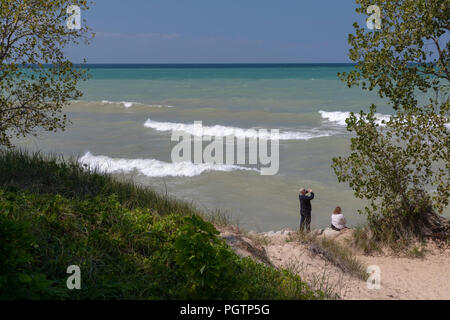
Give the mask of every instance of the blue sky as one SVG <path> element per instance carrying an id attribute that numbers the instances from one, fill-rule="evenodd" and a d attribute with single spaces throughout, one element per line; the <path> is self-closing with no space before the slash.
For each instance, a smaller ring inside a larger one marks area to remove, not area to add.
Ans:
<path id="1" fill-rule="evenodd" d="M 76 62 L 86 58 L 88 63 L 252 63 L 297 62 L 301 63 L 316 62 L 350 62 L 347 56 L 348 49 L 347 36 L 353 29 L 352 24 L 356 21 L 363 24 L 366 17 L 356 14 L 354 0 L 186 0 L 97 0 L 89 11 L 82 11 L 82 17 L 97 35 L 89 46 L 68 47 L 68 56 Z"/>

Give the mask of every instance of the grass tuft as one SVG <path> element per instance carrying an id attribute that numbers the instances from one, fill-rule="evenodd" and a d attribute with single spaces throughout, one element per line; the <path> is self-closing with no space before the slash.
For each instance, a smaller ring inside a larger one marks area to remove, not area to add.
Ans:
<path id="1" fill-rule="evenodd" d="M 377 252 L 381 252 L 381 247 L 379 242 L 377 241 L 371 236 L 369 231 L 364 227 L 357 227 L 353 229 L 353 230 L 351 243 L 358 249 L 362 251 L 363 253 L 368 255 Z"/>
<path id="2" fill-rule="evenodd" d="M 407 257 L 412 258 L 419 259 L 423 259 L 425 256 L 426 251 L 425 247 L 421 246 L 415 246 L 408 250 L 407 253 Z"/>

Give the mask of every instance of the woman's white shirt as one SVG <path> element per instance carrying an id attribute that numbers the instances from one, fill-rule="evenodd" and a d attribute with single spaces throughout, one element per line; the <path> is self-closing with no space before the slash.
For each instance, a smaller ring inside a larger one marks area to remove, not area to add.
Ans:
<path id="1" fill-rule="evenodd" d="M 339 229 L 342 229 L 346 227 L 346 220 L 343 214 L 342 213 L 340 214 L 332 214 L 331 218 L 333 226 L 334 226 Z"/>

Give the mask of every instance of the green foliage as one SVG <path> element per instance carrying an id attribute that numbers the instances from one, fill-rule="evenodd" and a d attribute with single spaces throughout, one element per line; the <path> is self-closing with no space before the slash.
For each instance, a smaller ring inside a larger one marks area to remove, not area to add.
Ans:
<path id="1" fill-rule="evenodd" d="M 218 233 L 212 224 L 204 221 L 192 207 L 160 196 L 152 191 L 116 181 L 108 176 L 87 173 L 83 175 L 81 170 L 74 162 L 70 165 L 61 160 L 57 163 L 49 157 L 27 155 L 18 151 L 8 151 L 0 154 L 0 181 L 0 297 L 4 299 L 247 299 L 322 299 L 328 297 L 324 292 L 313 290 L 297 276 L 288 272 L 237 257 L 225 243 L 217 238 Z M 68 290 L 66 286 L 67 275 L 66 270 L 69 265 L 78 265 L 81 270 L 81 290 Z M 86 191 L 80 195 L 70 192 L 70 188 Z M 66 187 L 66 176 L 75 180 Z M 124 195 L 140 198 L 130 202 Z M 22 177 L 30 176 L 29 183 L 22 181 Z M 41 176 L 36 168 L 37 163 L 42 167 Z M 2 165 L 6 163 L 11 165 L 6 171 Z"/>
<path id="2" fill-rule="evenodd" d="M 11 146 L 11 138 L 15 136 L 20 137 L 29 134 L 37 134 L 39 128 L 50 131 L 55 131 L 64 128 L 67 122 L 66 115 L 61 115 L 62 107 L 70 101 L 79 98 L 82 94 L 77 88 L 77 81 L 86 79 L 87 75 L 85 71 L 74 66 L 65 56 L 64 50 L 67 45 L 82 42 L 88 43 L 91 37 L 84 22 L 81 29 L 69 30 L 66 26 L 66 20 L 69 16 L 66 12 L 67 7 L 71 5 L 77 5 L 83 10 L 88 10 L 88 3 L 84 0 L 56 0 L 52 1 L 44 0 L 0 0 L 0 145 Z"/>
<path id="3" fill-rule="evenodd" d="M 448 81 L 450 81 L 449 62 L 449 53 L 450 45 L 448 41 L 450 2 L 441 0 L 355 0 L 359 6 L 356 10 L 357 13 L 366 15 L 367 8 L 371 5 L 377 5 L 381 11 L 381 30 L 371 30 L 354 22 L 355 33 L 349 35 L 348 40 L 351 47 L 349 54 L 350 59 L 358 64 L 353 72 L 341 74 L 342 78 L 350 86 L 361 85 L 363 89 L 371 90 L 376 89 L 381 97 L 386 97 L 392 102 L 394 109 L 417 106 L 417 90 L 425 92 L 431 89 L 437 92 L 444 86 L 448 89 Z M 449 98 L 444 95 L 441 103 Z M 446 81 L 442 84 L 441 79 Z"/>
<path id="4" fill-rule="evenodd" d="M 212 289 L 216 286 L 220 287 L 221 282 L 233 278 L 234 272 L 232 265 L 234 257 L 223 242 L 218 240 L 217 236 L 219 232 L 215 229 L 213 225 L 204 221 L 198 216 L 184 217 L 183 226 L 179 229 L 179 233 L 175 241 L 174 245 L 177 252 L 176 257 L 177 264 L 181 266 L 186 274 L 196 281 L 192 285 L 193 290 L 199 286 L 205 289 L 204 293 L 206 298 L 208 295 L 208 290 Z"/>
<path id="5" fill-rule="evenodd" d="M 362 89 L 377 90 L 380 96 L 388 98 L 395 112 L 387 122 L 376 120 L 376 108 L 373 104 L 368 113 L 351 114 L 347 121 L 347 130 L 355 134 L 351 141 L 351 155 L 345 158 L 333 158 L 333 168 L 340 182 L 348 182 L 357 197 L 369 200 L 368 206 L 358 212 L 368 215 L 369 224 L 376 237 L 397 239 L 407 236 L 436 236 L 447 239 L 450 235 L 450 227 L 447 221 L 435 215 L 435 211 L 442 213 L 449 201 L 450 191 L 450 135 L 446 125 L 449 120 L 450 103 L 448 95 L 449 83 L 449 60 L 448 23 L 449 1 L 405 0 L 401 1 L 383 0 L 375 1 L 355 0 L 360 6 L 356 11 L 364 14 L 369 5 L 378 5 L 381 10 L 381 30 L 369 30 L 354 23 L 355 34 L 349 34 L 350 58 L 357 63 L 355 70 L 339 75 L 349 86 L 360 85 Z M 425 97 L 429 100 L 426 104 L 419 102 Z"/>
<path id="6" fill-rule="evenodd" d="M 0 244 L 0 299 L 7 299 L 13 297 L 19 299 L 51 298 L 63 293 L 56 290 L 48 289 L 53 285 L 51 281 L 47 280 L 45 274 L 32 272 L 29 267 L 34 261 L 32 253 L 33 249 L 36 245 L 33 238 L 28 232 L 28 224 L 9 219 L 0 214 L 0 233 L 2 237 Z M 0 211 L 7 209 L 0 204 Z"/>

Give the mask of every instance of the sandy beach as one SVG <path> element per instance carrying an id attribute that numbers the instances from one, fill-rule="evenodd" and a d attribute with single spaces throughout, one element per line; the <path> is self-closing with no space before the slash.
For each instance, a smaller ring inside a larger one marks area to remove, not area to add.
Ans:
<path id="1" fill-rule="evenodd" d="M 374 255 L 365 255 L 352 248 L 356 258 L 366 267 L 372 265 L 380 266 L 380 289 L 369 289 L 366 281 L 345 272 L 319 254 L 312 252 L 308 245 L 296 240 L 296 232 L 291 230 L 273 231 L 261 233 L 251 232 L 243 233 L 236 227 L 218 227 L 220 234 L 239 256 L 244 257 L 249 256 L 263 263 L 268 263 L 280 268 L 291 270 L 298 274 L 314 287 L 332 291 L 337 294 L 336 298 L 348 300 L 367 300 L 450 299 L 450 248 L 440 248 L 432 243 L 427 243 L 424 258 L 411 258 L 390 253 L 386 253 Z M 352 236 L 352 229 L 327 236 L 342 245 L 350 248 L 348 239 Z"/>

